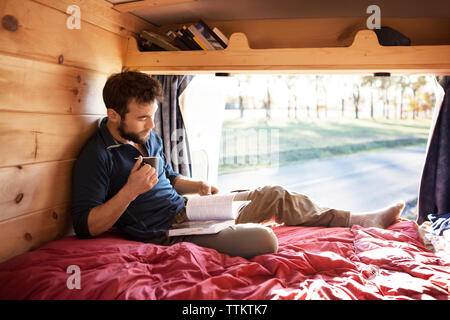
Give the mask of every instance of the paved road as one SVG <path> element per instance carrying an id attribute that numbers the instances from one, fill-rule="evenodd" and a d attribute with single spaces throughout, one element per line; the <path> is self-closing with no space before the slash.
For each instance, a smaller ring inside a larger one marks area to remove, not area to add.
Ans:
<path id="1" fill-rule="evenodd" d="M 218 185 L 221 192 L 227 192 L 236 189 L 251 189 L 265 185 L 281 185 L 289 190 L 305 194 L 323 206 L 345 209 L 353 211 L 360 211 L 371 210 L 386 206 L 398 200 L 408 201 L 417 197 L 421 174 L 425 157 L 425 146 L 396 149 L 378 152 L 353 155 L 326 160 L 312 161 L 301 164 L 290 165 L 272 169 L 264 169 L 256 171 L 222 175 L 218 178 Z"/>

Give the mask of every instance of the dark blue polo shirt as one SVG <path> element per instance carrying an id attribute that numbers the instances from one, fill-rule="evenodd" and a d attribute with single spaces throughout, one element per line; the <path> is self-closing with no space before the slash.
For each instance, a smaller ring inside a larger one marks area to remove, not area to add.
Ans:
<path id="1" fill-rule="evenodd" d="M 83 148 L 73 168 L 73 193 L 71 213 L 75 232 L 79 238 L 91 238 L 88 228 L 88 215 L 91 209 L 106 202 L 111 198 L 124 186 L 135 163 L 135 158 L 142 154 L 133 145 L 118 143 L 111 135 L 106 125 L 108 118 L 104 117 L 99 123 L 99 127 L 95 134 L 91 137 Z M 128 207 L 115 224 L 116 227 L 129 235 L 131 239 L 142 241 L 164 235 L 170 226 L 176 214 L 183 208 L 185 203 L 184 198 L 177 193 L 172 185 L 175 177 L 180 174 L 173 171 L 171 165 L 167 162 L 163 151 L 162 140 L 153 130 L 145 145 L 149 156 L 160 156 L 158 177 L 159 181 L 153 188 L 137 197 Z"/>

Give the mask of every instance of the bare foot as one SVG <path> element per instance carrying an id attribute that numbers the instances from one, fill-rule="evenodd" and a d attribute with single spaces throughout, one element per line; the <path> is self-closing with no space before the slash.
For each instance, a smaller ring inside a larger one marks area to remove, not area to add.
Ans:
<path id="1" fill-rule="evenodd" d="M 351 214 L 349 224 L 350 226 L 355 225 L 359 225 L 364 227 L 368 227 L 387 228 L 399 219 L 402 211 L 405 206 L 405 202 L 402 201 L 387 207 L 374 212 L 354 213 Z"/>

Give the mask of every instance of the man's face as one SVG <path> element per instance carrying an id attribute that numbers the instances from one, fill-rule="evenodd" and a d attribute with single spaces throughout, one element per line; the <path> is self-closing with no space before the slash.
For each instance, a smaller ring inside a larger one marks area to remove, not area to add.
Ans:
<path id="1" fill-rule="evenodd" d="M 140 104 L 136 103 L 133 98 L 128 105 L 128 112 L 125 116 L 124 120 L 121 119 L 118 127 L 118 131 L 122 138 L 140 144 L 144 144 L 148 140 L 151 131 L 154 127 L 154 116 L 158 107 L 156 102 L 150 103 L 144 103 Z"/>

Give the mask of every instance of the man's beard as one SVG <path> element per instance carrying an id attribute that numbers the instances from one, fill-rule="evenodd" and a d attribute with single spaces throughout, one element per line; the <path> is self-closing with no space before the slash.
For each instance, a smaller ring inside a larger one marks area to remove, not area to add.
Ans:
<path id="1" fill-rule="evenodd" d="M 149 133 L 145 135 L 145 137 L 142 136 L 135 133 L 125 131 L 125 126 L 123 121 L 119 124 L 118 131 L 122 138 L 133 142 L 139 144 L 145 144 L 149 136 Z"/>

